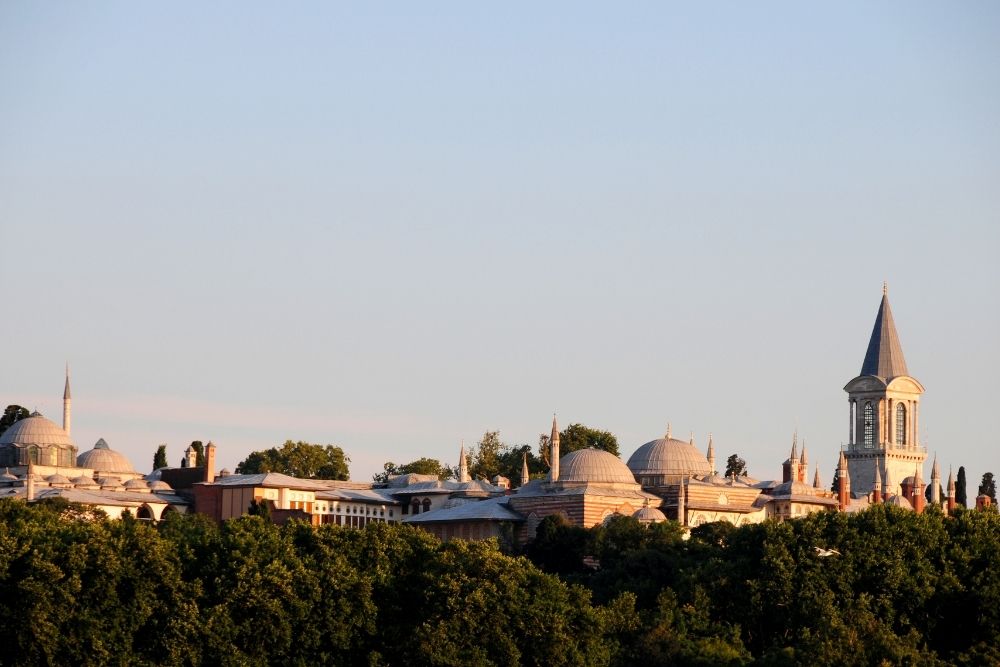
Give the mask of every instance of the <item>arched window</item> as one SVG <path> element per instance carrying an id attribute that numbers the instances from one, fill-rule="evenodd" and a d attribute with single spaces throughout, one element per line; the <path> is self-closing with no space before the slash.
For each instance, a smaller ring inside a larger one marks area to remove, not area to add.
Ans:
<path id="1" fill-rule="evenodd" d="M 412 514 L 419 514 L 420 512 L 420 504 L 419 500 L 415 499 L 413 499 L 412 504 Z"/>
<path id="2" fill-rule="evenodd" d="M 138 508 L 136 516 L 138 520 L 142 520 L 149 521 L 153 519 L 153 514 L 151 509 L 147 505 L 143 505 Z"/>
<path id="3" fill-rule="evenodd" d="M 906 445 L 906 410 L 903 403 L 897 403 L 896 412 L 896 418 L 895 439 L 897 444 L 902 445 Z"/>
<path id="4" fill-rule="evenodd" d="M 426 512 L 430 511 L 431 507 L 431 502 L 429 498 L 425 498 L 423 501 L 423 511 Z"/>
<path id="5" fill-rule="evenodd" d="M 872 448 L 874 445 L 874 413 L 872 401 L 866 401 L 863 410 L 863 417 L 864 421 L 863 426 L 863 440 L 865 448 Z"/>

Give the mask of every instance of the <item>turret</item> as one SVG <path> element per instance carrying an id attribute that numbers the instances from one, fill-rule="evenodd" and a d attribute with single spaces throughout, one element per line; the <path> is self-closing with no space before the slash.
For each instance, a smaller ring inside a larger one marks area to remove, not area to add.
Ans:
<path id="1" fill-rule="evenodd" d="M 949 514 L 956 508 L 956 486 L 952 471 L 951 467 L 949 470 L 949 476 L 947 486 L 947 510 Z"/>
<path id="2" fill-rule="evenodd" d="M 70 377 L 68 362 L 66 368 L 66 375 L 63 402 L 63 429 L 69 437 L 71 430 L 71 400 Z"/>
<path id="3" fill-rule="evenodd" d="M 556 417 L 554 413 L 552 424 L 552 428 L 550 436 L 550 446 L 551 450 L 550 459 L 550 481 L 554 482 L 559 479 L 560 445 L 560 437 Z"/>
<path id="4" fill-rule="evenodd" d="M 841 450 L 838 465 L 838 501 L 840 510 L 844 511 L 848 508 L 850 501 L 850 481 L 847 462 L 843 452 Z"/>
<path id="5" fill-rule="evenodd" d="M 460 447 L 459 468 L 459 477 L 458 481 L 461 483 L 469 482 L 470 478 L 468 470 L 468 464 L 463 440 Z"/>
<path id="6" fill-rule="evenodd" d="M 797 429 L 793 435 L 793 440 L 791 452 L 788 460 L 783 465 L 783 482 L 790 482 L 798 480 L 798 466 L 799 460 L 797 442 Z"/>
<path id="7" fill-rule="evenodd" d="M 912 504 L 914 509 L 917 513 L 922 513 L 926 503 L 926 499 L 924 493 L 924 486 L 919 464 L 916 466 L 914 477 L 914 483 Z"/>

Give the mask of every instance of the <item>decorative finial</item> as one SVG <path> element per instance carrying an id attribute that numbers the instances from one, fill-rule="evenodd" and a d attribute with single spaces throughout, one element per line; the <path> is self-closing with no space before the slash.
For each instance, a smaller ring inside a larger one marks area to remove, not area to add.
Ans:
<path id="1" fill-rule="evenodd" d="M 883 281 L 883 296 L 887 296 L 887 281 Z"/>
<path id="2" fill-rule="evenodd" d="M 671 424 L 668 420 L 668 422 L 666 430 L 665 439 L 670 439 L 672 434 Z"/>

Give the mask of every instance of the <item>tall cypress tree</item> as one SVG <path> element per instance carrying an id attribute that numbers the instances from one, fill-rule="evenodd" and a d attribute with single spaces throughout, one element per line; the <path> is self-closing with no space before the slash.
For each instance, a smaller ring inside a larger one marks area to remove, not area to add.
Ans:
<path id="1" fill-rule="evenodd" d="M 153 470 L 156 470 L 160 468 L 167 467 L 168 465 L 166 454 L 166 445 L 161 443 L 158 447 L 154 455 L 153 464 Z"/>
<path id="2" fill-rule="evenodd" d="M 964 507 L 968 507 L 967 502 L 967 492 L 966 473 L 964 466 L 960 466 L 958 470 L 956 485 L 956 503 Z"/>

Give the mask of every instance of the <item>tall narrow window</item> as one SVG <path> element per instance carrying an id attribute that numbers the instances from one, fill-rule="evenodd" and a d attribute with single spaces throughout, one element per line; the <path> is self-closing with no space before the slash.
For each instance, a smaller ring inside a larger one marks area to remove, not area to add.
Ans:
<path id="1" fill-rule="evenodd" d="M 864 446 L 867 448 L 873 448 L 874 444 L 874 415 L 873 406 L 871 401 L 866 401 L 863 410 L 863 416 L 864 422 L 863 426 L 864 430 L 863 437 Z"/>
<path id="2" fill-rule="evenodd" d="M 906 426 L 906 410 L 903 403 L 897 403 L 896 412 L 895 439 L 898 445 L 906 445 L 906 435 L 907 431 Z"/>

